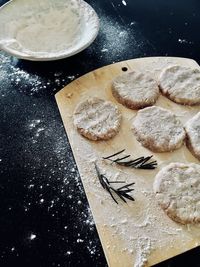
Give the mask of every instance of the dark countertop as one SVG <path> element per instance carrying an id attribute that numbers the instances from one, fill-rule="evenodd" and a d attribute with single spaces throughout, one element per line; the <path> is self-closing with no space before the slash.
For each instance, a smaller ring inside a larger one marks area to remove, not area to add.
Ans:
<path id="1" fill-rule="evenodd" d="M 94 43 L 84 51 L 70 58 L 53 62 L 30 62 L 14 58 L 0 52 L 0 173 L 0 266 L 41 267 L 61 266 L 86 267 L 105 267 L 106 263 L 101 246 L 83 189 L 81 182 L 53 95 L 72 80 L 92 70 L 111 63 L 132 58 L 148 56 L 169 56 L 190 57 L 200 63 L 200 36 L 199 32 L 200 18 L 200 2 L 196 0 L 128 0 L 124 1 L 112 0 L 91 0 L 87 3 L 92 5 L 100 17 L 101 23 L 100 32 Z M 198 248 L 158 265 L 159 267 L 200 266 L 200 249 Z M 7 2 L 0 0 L 0 4 Z"/>

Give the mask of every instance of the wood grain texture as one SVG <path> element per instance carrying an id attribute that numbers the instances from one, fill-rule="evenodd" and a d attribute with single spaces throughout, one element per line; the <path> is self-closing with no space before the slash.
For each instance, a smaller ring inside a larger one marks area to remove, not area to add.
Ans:
<path id="1" fill-rule="evenodd" d="M 199 226 L 191 227 L 183 226 L 174 222 L 164 214 L 158 205 L 154 197 L 152 186 L 155 176 L 161 168 L 171 162 L 199 162 L 191 154 L 185 146 L 172 153 L 154 153 L 154 158 L 158 161 L 159 167 L 155 170 L 151 171 L 127 169 L 107 164 L 101 160 L 102 156 L 108 155 L 125 148 L 127 152 L 131 154 L 135 157 L 150 155 L 153 153 L 142 147 L 135 138 L 131 129 L 131 123 L 137 111 L 130 110 L 118 103 L 111 93 L 111 82 L 118 75 L 123 73 L 122 68 L 126 67 L 128 72 L 132 70 L 149 71 L 156 79 L 157 76 L 164 67 L 176 64 L 191 67 L 199 67 L 197 63 L 191 59 L 162 57 L 155 57 L 153 58 L 147 58 L 135 59 L 121 62 L 98 69 L 79 78 L 68 85 L 56 94 L 56 99 L 62 118 L 74 155 L 91 209 L 101 241 L 109 266 L 114 267 L 129 267 L 133 266 L 140 256 L 139 241 L 146 238 L 151 241 L 151 253 L 147 257 L 149 266 L 153 265 L 167 259 L 193 248 L 200 244 Z M 118 135 L 109 141 L 101 141 L 95 142 L 87 140 L 78 133 L 73 124 L 73 113 L 77 103 L 93 96 L 112 101 L 118 105 L 123 117 L 121 128 Z M 128 182 L 136 182 L 134 193 L 135 202 L 132 202 L 115 204 L 107 193 L 100 187 L 94 168 L 94 161 L 96 159 L 102 171 L 113 178 L 120 176 Z M 193 107 L 189 107 L 176 104 L 161 95 L 155 105 L 166 108 L 177 114 L 180 119 L 184 123 L 200 110 L 199 106 Z"/>

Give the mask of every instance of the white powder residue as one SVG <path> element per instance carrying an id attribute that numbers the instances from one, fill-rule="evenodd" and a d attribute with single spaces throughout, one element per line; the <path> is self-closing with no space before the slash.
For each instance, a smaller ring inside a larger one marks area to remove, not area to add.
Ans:
<path id="1" fill-rule="evenodd" d="M 127 4 L 125 0 L 122 0 L 122 3 L 125 7 Z"/>
<path id="2" fill-rule="evenodd" d="M 171 228 L 167 228 L 165 229 L 166 228 L 162 229 L 161 230 L 162 233 L 167 233 L 169 235 L 180 235 L 180 232 L 184 229 L 179 228 L 175 229 Z"/>
<path id="3" fill-rule="evenodd" d="M 35 148 L 39 147 L 40 139 L 46 138 L 49 142 L 49 146 L 43 147 L 48 156 L 43 158 L 43 160 L 39 159 L 39 163 L 42 169 L 48 170 L 48 175 L 45 175 L 45 179 L 42 183 L 34 173 L 34 170 L 32 169 L 33 176 L 29 180 L 26 185 L 29 192 L 35 192 L 39 191 L 38 197 L 34 204 L 40 205 L 43 209 L 47 208 L 48 212 L 53 218 L 57 218 L 58 210 L 63 209 L 64 211 L 65 204 L 69 208 L 73 215 L 75 213 L 78 219 L 74 221 L 73 228 L 77 229 L 81 232 L 75 233 L 74 241 L 63 251 L 60 252 L 69 257 L 74 253 L 74 247 L 79 246 L 80 247 L 84 245 L 89 254 L 97 256 L 99 252 L 99 243 L 98 238 L 94 236 L 96 230 L 91 212 L 85 198 L 85 194 L 77 168 L 75 167 L 73 157 L 69 149 L 69 145 L 64 137 L 60 135 L 58 126 L 56 121 L 52 120 L 46 121 L 41 118 L 36 117 L 28 121 L 24 126 L 24 132 L 29 133 L 31 144 L 29 148 Z M 64 232 L 60 234 L 62 239 L 67 245 L 68 237 L 68 233 L 70 230 L 70 226 L 61 224 Z M 31 168 L 35 168 L 36 157 L 32 158 L 32 153 L 26 152 L 26 161 L 28 157 L 31 162 Z M 56 193 L 52 195 L 52 198 L 47 198 L 46 191 L 51 187 L 55 190 L 56 185 Z M 57 161 L 56 165 L 57 171 L 55 171 L 55 167 L 52 164 L 52 152 L 56 157 Z M 24 209 L 26 213 L 33 203 L 31 201 L 24 204 Z M 56 138 L 54 140 L 52 143 L 52 138 Z"/>
<path id="4" fill-rule="evenodd" d="M 32 120 L 30 124 L 29 125 L 29 129 L 33 129 L 34 128 L 39 124 L 40 124 L 41 120 L 39 119 L 35 119 L 37 120 Z"/>
<path id="5" fill-rule="evenodd" d="M 2 70 L 0 67 L 0 82 L 5 85 L 5 83 L 9 82 L 8 81 L 7 74 L 5 70 Z M 5 95 L 5 90 L 3 85 L 2 87 L 0 87 L 1 90 L 0 93 L 3 98 Z"/>
<path id="6" fill-rule="evenodd" d="M 104 53 L 109 51 L 108 50 L 108 49 L 105 48 L 100 51 Z"/>
<path id="7" fill-rule="evenodd" d="M 130 24 L 130 26 L 136 25 L 138 23 L 136 21 L 132 21 Z"/>
<path id="8" fill-rule="evenodd" d="M 103 58 L 105 65 L 119 61 L 124 59 L 124 50 L 126 53 L 130 53 L 130 58 L 134 55 L 141 54 L 141 50 L 143 50 L 144 42 L 145 44 L 145 39 L 137 29 L 138 27 L 137 23 L 133 22 L 132 24 L 124 25 L 115 20 L 101 13 L 99 39 L 98 46 L 98 50 L 100 50 L 102 54 L 101 58 Z M 96 51 L 91 49 L 93 56 Z"/>
<path id="9" fill-rule="evenodd" d="M 157 50 L 144 36 L 141 32 L 139 23 L 134 20 L 126 24 L 123 17 L 119 17 L 122 19 L 117 21 L 116 19 L 109 16 L 107 16 L 103 13 L 104 14 L 100 14 L 100 28 L 98 40 L 98 43 L 96 43 L 97 48 L 93 50 L 93 47 L 88 48 L 88 49 L 93 57 L 95 56 L 99 57 L 99 51 L 101 51 L 100 57 L 103 65 L 114 63 L 119 61 L 124 60 L 124 51 L 126 51 L 126 58 L 134 58 L 138 56 L 145 56 L 146 46 L 150 46 L 152 50 Z M 114 9 L 118 12 L 118 6 L 111 3 Z M 126 0 L 124 4 L 128 5 Z"/>
<path id="10" fill-rule="evenodd" d="M 69 75 L 65 76 L 63 72 L 60 71 L 54 72 L 48 78 L 44 78 L 39 75 L 34 73 L 30 73 L 26 70 L 18 66 L 19 60 L 17 59 L 12 60 L 12 58 L 1 53 L 0 56 L 0 81 L 4 84 L 8 84 L 10 83 L 17 87 L 19 91 L 29 95 L 44 94 L 45 90 L 50 90 L 54 94 L 55 91 L 64 87 L 64 86 L 78 77 L 78 74 L 74 75 Z M 3 97 L 12 91 L 5 90 L 5 86 L 1 86 L 1 90 L 0 95 Z"/>
<path id="11" fill-rule="evenodd" d="M 10 78 L 8 74 L 7 67 L 8 66 L 9 66 L 11 62 L 10 57 L 8 57 L 4 56 L 1 52 L 0 54 L 0 84 L 1 82 L 0 91 L 0 95 L 1 97 L 5 97 L 9 92 L 8 93 L 7 87 L 11 86 L 10 85 L 10 81 L 11 83 Z"/>
<path id="12" fill-rule="evenodd" d="M 142 267 L 146 266 L 146 265 L 148 261 L 148 255 L 150 254 L 151 250 L 151 245 L 152 247 L 151 240 L 147 237 L 142 237 L 137 240 L 137 246 L 136 244 L 137 250 L 136 261 L 134 265 L 134 267 Z"/>
<path id="13" fill-rule="evenodd" d="M 13 72 L 9 74 L 9 76 L 12 82 L 13 82 L 17 85 L 19 85 L 22 83 L 24 83 L 23 87 L 28 87 L 29 84 L 33 85 L 32 86 L 32 93 L 38 92 L 41 88 L 42 89 L 46 88 L 46 84 L 45 83 L 41 77 L 35 74 L 30 74 L 25 71 L 20 69 L 20 68 L 13 66 L 11 66 L 11 69 Z"/>
<path id="14" fill-rule="evenodd" d="M 45 54 L 61 52 L 65 50 L 70 47 L 74 46 L 79 40 L 81 36 L 81 18 L 78 13 L 73 10 L 70 5 L 63 8 L 59 8 L 55 6 L 41 11 L 35 12 L 29 12 L 28 16 L 27 14 L 26 14 L 11 20 L 5 24 L 4 35 L 4 39 L 0 39 L 0 43 L 12 49 L 16 49 L 21 52 L 29 54 L 36 54 L 40 53 Z"/>
<path id="15" fill-rule="evenodd" d="M 102 44 L 103 46 L 101 50 L 103 52 L 115 53 L 116 56 L 118 54 L 128 46 L 128 41 L 129 37 L 128 30 L 124 27 L 122 26 L 118 23 L 111 20 L 107 17 L 102 17 L 101 20 L 101 28 L 103 40 Z"/>
<path id="16" fill-rule="evenodd" d="M 73 80 L 75 79 L 75 75 L 71 75 L 73 76 L 68 76 L 67 78 L 72 81 Z"/>
<path id="17" fill-rule="evenodd" d="M 144 228 L 142 227 L 146 227 L 151 224 L 151 216 L 147 215 L 147 216 L 144 221 L 140 224 L 137 225 L 137 227 Z"/>
<path id="18" fill-rule="evenodd" d="M 184 44 L 193 44 L 193 42 L 189 41 L 188 40 L 179 38 L 178 41 L 179 43 Z"/>

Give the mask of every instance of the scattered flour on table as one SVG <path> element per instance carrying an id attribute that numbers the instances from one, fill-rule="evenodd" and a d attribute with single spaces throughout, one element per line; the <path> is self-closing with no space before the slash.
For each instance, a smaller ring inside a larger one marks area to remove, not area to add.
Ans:
<path id="1" fill-rule="evenodd" d="M 5 56 L 3 56 L 0 52 L 0 96 L 3 97 L 7 94 L 6 93 L 5 87 L 6 89 L 5 83 L 7 86 L 10 82 L 10 80 L 8 76 L 7 69 L 5 68 L 5 64 L 6 66 L 10 64 L 10 58 Z"/>
<path id="2" fill-rule="evenodd" d="M 122 53 L 122 49 L 124 51 L 129 45 L 128 39 L 130 38 L 128 30 L 117 22 L 110 19 L 110 18 L 103 16 L 100 21 L 100 27 L 101 31 L 100 33 L 102 38 L 100 42 L 101 50 L 101 52 L 105 53 L 106 51 L 107 55 L 105 56 L 111 57 L 110 53 L 115 55 L 116 56 L 120 56 L 118 55 Z"/>
<path id="3" fill-rule="evenodd" d="M 146 41 L 145 39 L 138 30 L 138 26 L 137 22 L 133 21 L 130 24 L 124 25 L 118 22 L 114 19 L 103 14 L 101 14 L 100 19 L 100 25 L 99 38 L 97 45 L 97 49 L 96 50 L 88 48 L 90 49 L 93 55 L 94 53 L 98 54 L 100 49 L 101 54 L 100 58 L 103 58 L 106 64 L 114 63 L 120 60 L 124 60 L 124 51 L 126 51 L 127 56 L 131 57 L 133 55 L 137 55 L 141 54 Z"/>
<path id="4" fill-rule="evenodd" d="M 71 75 L 67 75 L 65 76 L 63 72 L 58 71 L 50 74 L 49 79 L 45 79 L 40 76 L 36 74 L 30 73 L 25 70 L 24 70 L 17 66 L 17 65 L 19 61 L 18 59 L 12 60 L 10 56 L 5 55 L 2 53 L 0 53 L 0 81 L 5 83 L 6 82 L 10 82 L 18 86 L 20 92 L 22 92 L 26 93 L 30 95 L 36 95 L 40 93 L 44 92 L 44 90 L 49 90 L 53 88 L 53 92 L 64 87 L 67 84 L 75 79 L 78 75 L 79 74 Z M 3 97 L 6 92 L 3 92 L 2 95 Z M 3 86 L 0 89 L 4 90 Z"/>
<path id="5" fill-rule="evenodd" d="M 187 41 L 189 40 L 179 38 L 178 41 L 180 44 L 193 44 L 193 42 L 191 41 Z"/>
<path id="6" fill-rule="evenodd" d="M 12 73 L 9 74 L 9 78 L 10 77 L 12 82 L 13 82 L 17 85 L 22 87 L 25 92 L 26 88 L 30 88 L 30 95 L 33 95 L 42 92 L 42 90 L 54 87 L 53 91 L 56 91 L 58 87 L 63 88 L 66 84 L 75 79 L 76 76 L 67 76 L 64 78 L 62 74 L 55 73 L 53 74 L 51 80 L 50 77 L 47 81 L 40 76 L 36 74 L 32 74 L 20 69 L 20 68 L 13 66 L 11 66 Z"/>
<path id="7" fill-rule="evenodd" d="M 76 214 L 77 219 L 73 226 L 74 227 L 80 230 L 74 240 L 78 245 L 84 244 L 90 254 L 96 256 L 99 252 L 98 238 L 91 238 L 90 234 L 95 232 L 95 226 L 91 211 L 85 200 L 85 194 L 78 171 L 73 162 L 74 162 L 73 155 L 70 153 L 69 146 L 65 139 L 58 133 L 61 132 L 57 128 L 57 124 L 54 120 L 47 122 L 37 118 L 29 121 L 26 125 L 26 131 L 30 132 L 31 146 L 28 150 L 31 150 L 40 146 L 40 141 L 43 137 L 49 140 L 49 144 L 43 149 L 48 151 L 48 158 L 43 158 L 42 163 L 43 169 L 47 169 L 51 174 L 45 177 L 45 182 L 41 183 L 38 176 L 34 175 L 32 177 L 27 183 L 27 188 L 29 192 L 40 190 L 40 193 L 36 202 L 37 205 L 44 206 L 46 205 L 48 210 L 52 217 L 56 218 L 59 207 L 64 208 L 66 204 L 70 206 L 70 210 L 72 214 Z M 57 188 L 56 192 L 51 199 L 46 200 L 46 192 L 47 188 L 51 188 L 52 186 Z M 56 154 L 57 162 L 57 170 L 51 166 L 51 156 Z M 64 253 L 69 257 L 73 254 L 73 244 L 70 244 L 67 255 L 65 249 Z M 35 158 L 32 158 L 32 153 L 30 154 L 31 166 L 28 167 L 31 169 L 35 166 Z M 28 211 L 33 203 L 31 201 L 23 206 L 26 212 Z M 67 241 L 67 235 L 63 234 L 62 239 L 63 241 Z M 64 225 L 64 231 L 68 231 L 69 226 Z M 67 198 L 67 203 L 64 202 Z M 89 229 L 90 233 L 87 233 Z M 54 133 L 56 128 L 56 133 Z"/>

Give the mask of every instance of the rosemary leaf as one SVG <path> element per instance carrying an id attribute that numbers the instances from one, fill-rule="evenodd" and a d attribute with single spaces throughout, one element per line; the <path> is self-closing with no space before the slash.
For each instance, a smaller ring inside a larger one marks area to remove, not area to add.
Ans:
<path id="1" fill-rule="evenodd" d="M 129 195 L 128 193 L 132 192 L 135 189 L 129 188 L 129 187 L 136 183 L 133 183 L 127 184 L 123 186 L 116 189 L 111 186 L 110 184 L 113 183 L 125 183 L 125 181 L 109 181 L 107 177 L 105 175 L 101 174 L 99 169 L 95 163 L 95 167 L 98 178 L 100 183 L 105 190 L 109 193 L 111 197 L 117 205 L 118 203 L 118 202 L 114 196 L 115 193 L 123 202 L 127 203 L 126 199 L 128 199 L 134 201 L 134 198 Z"/>
<path id="2" fill-rule="evenodd" d="M 130 167 L 134 166 L 138 164 L 138 162 L 142 162 L 144 159 L 144 157 L 139 157 L 141 158 L 138 158 L 134 160 L 127 161 L 123 162 L 119 162 L 120 165 L 129 166 Z"/>
<path id="3" fill-rule="evenodd" d="M 109 184 L 114 183 L 125 183 L 125 181 L 109 181 Z"/>
<path id="4" fill-rule="evenodd" d="M 118 203 L 116 199 L 115 199 L 111 191 L 112 188 L 111 188 L 107 186 L 106 185 L 106 189 L 111 196 L 113 200 L 114 200 L 117 205 Z"/>
<path id="5" fill-rule="evenodd" d="M 127 189 L 119 190 L 118 188 L 118 192 L 129 193 L 133 191 L 135 190 L 133 189 Z"/>
<path id="6" fill-rule="evenodd" d="M 124 188 L 129 187 L 135 184 L 134 182 L 123 186 L 117 189 L 120 190 Z"/>
<path id="7" fill-rule="evenodd" d="M 120 161 L 130 157 L 130 155 L 128 155 L 121 158 L 118 158 L 114 160 L 113 161 L 117 163 Z"/>
<path id="8" fill-rule="evenodd" d="M 120 151 L 107 157 L 102 158 L 104 159 L 108 159 L 122 153 L 126 150 L 124 149 Z"/>
<path id="9" fill-rule="evenodd" d="M 151 170 L 152 170 L 156 168 L 157 167 L 151 166 L 144 166 L 146 167 L 141 167 L 138 169 Z"/>
<path id="10" fill-rule="evenodd" d="M 103 157 L 103 159 L 105 159 L 122 166 L 139 169 L 155 169 L 157 166 L 157 161 L 153 161 L 149 162 L 153 155 L 145 157 L 140 157 L 132 160 L 124 161 L 126 159 L 130 157 L 130 155 L 126 155 L 120 158 L 121 157 L 115 158 L 115 157 L 120 154 L 124 152 L 126 150 L 124 149 L 111 155 L 106 157 Z"/>
<path id="11" fill-rule="evenodd" d="M 125 193 L 120 193 L 121 195 L 128 199 L 132 201 L 135 201 L 135 199 L 131 196 Z"/>
<path id="12" fill-rule="evenodd" d="M 127 203 L 123 196 L 123 194 L 122 194 L 117 190 L 113 188 L 112 189 L 125 203 Z"/>

